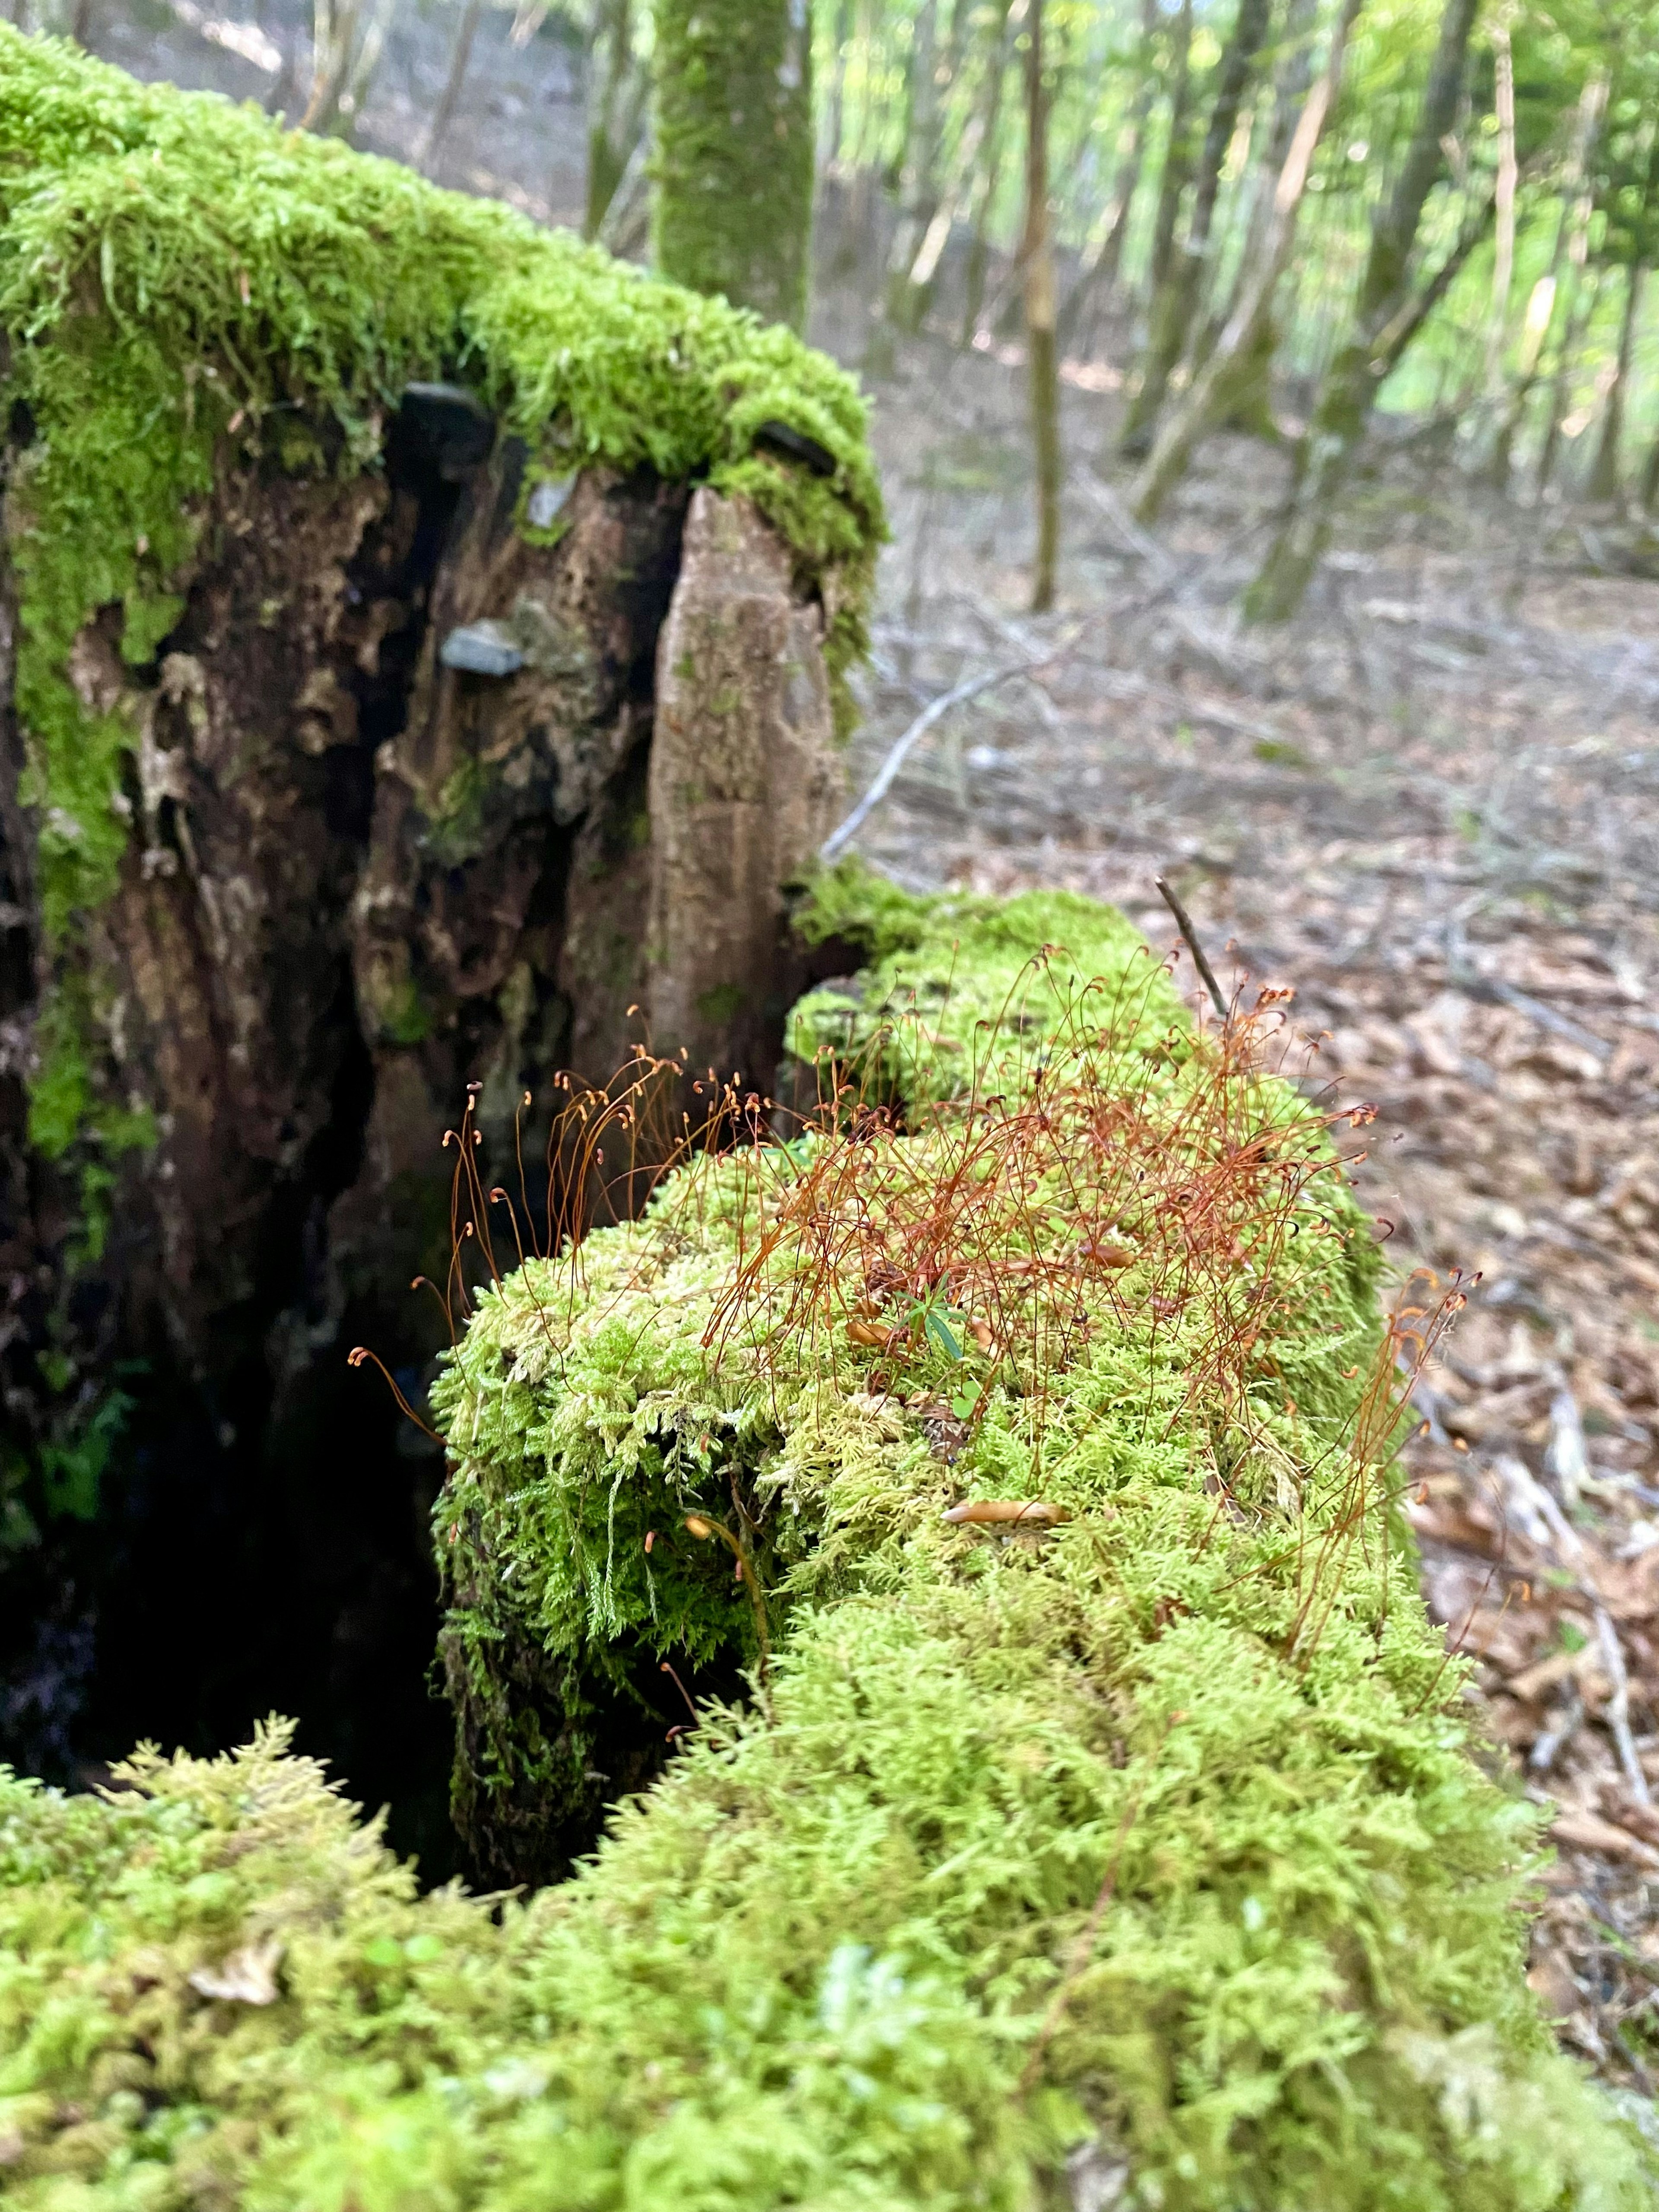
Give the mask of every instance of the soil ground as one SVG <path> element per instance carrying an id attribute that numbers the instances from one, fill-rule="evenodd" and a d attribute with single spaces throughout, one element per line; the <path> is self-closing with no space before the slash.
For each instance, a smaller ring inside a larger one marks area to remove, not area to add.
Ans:
<path id="1" fill-rule="evenodd" d="M 1272 632 L 1242 629 L 1233 609 L 1268 537 L 1290 465 L 1282 450 L 1231 437 L 1211 444 L 1154 536 L 1128 522 L 1109 453 L 1130 336 L 1119 328 L 1065 373 L 1066 501 L 1060 605 L 1041 620 L 1025 614 L 1032 522 L 1022 364 L 1016 345 L 909 341 L 874 387 L 874 428 L 894 520 L 848 788 L 859 791 L 922 706 L 967 678 L 1027 667 L 951 714 L 914 751 L 858 848 L 908 884 L 1068 885 L 1121 903 L 1160 954 L 1177 943 L 1152 878 L 1166 872 L 1188 905 L 1229 990 L 1294 986 L 1283 1051 L 1304 1081 L 1378 1108 L 1357 1183 L 1384 1224 L 1403 1303 L 1467 1294 L 1468 1304 L 1415 1387 L 1424 1427 L 1406 1454 L 1428 1600 L 1474 1668 L 1466 1687 L 1516 1785 L 1556 1810 L 1532 1978 L 1565 2039 L 1611 2078 L 1652 2094 L 1659 2078 L 1659 583 L 1611 574 L 1616 519 L 1498 498 L 1455 466 L 1444 438 L 1386 425 L 1300 620 Z M 581 188 L 578 57 L 549 33 L 514 46 L 505 11 L 490 10 L 438 176 L 568 221 Z M 272 0 L 256 25 L 143 0 L 145 13 L 95 17 L 95 46 L 131 69 L 276 103 L 283 69 L 304 71 L 303 11 Z M 359 131 L 360 143 L 413 159 L 445 73 L 449 18 L 404 9 Z M 855 367 L 872 357 L 872 258 L 821 301 L 814 335 Z"/>

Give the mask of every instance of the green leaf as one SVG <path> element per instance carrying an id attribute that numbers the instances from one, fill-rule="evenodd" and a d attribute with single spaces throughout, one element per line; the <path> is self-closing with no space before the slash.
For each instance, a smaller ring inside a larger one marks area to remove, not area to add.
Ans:
<path id="1" fill-rule="evenodd" d="M 959 1343 L 943 1313 L 931 1308 L 926 1314 L 924 1325 L 927 1334 L 943 1353 L 953 1362 L 960 1362 L 963 1355 Z"/>

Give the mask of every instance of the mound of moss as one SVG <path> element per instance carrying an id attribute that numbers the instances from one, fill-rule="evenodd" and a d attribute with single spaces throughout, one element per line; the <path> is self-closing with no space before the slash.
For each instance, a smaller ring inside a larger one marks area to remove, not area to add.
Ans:
<path id="1" fill-rule="evenodd" d="M 19 607 L 15 695 L 27 762 L 19 799 L 36 811 L 39 896 L 47 944 L 58 947 L 112 893 L 129 832 L 120 768 L 137 739 L 128 715 L 88 702 L 71 679 L 75 640 L 100 609 L 120 609 L 119 649 L 130 665 L 147 665 L 178 618 L 210 485 L 228 466 L 252 464 L 284 474 L 347 476 L 380 465 L 383 430 L 408 381 L 455 379 L 477 392 L 532 457 L 561 474 L 594 460 L 748 494 L 783 532 L 827 607 L 831 671 L 842 672 L 859 649 L 882 510 L 853 382 L 787 331 L 641 274 L 501 205 L 435 189 L 404 167 L 283 128 L 252 107 L 137 82 L 62 45 L 0 28 L 0 395 L 18 443 L 7 482 L 7 536 Z M 91 1107 L 76 1075 L 74 1006 L 48 1019 L 34 1139 L 60 1152 Z M 818 476 L 755 444 L 765 423 L 781 422 L 825 450 L 831 472 Z M 118 1151 L 133 1131 L 105 1133 Z"/>
<path id="2" fill-rule="evenodd" d="M 1535 1814 L 1481 1771 L 1389 1497 L 1376 1259 L 1321 1121 L 1241 1041 L 1195 1036 L 1159 971 L 1115 916 L 1063 897 L 917 904 L 845 872 L 819 893 L 814 926 L 868 943 L 870 966 L 803 1004 L 794 1033 L 839 1086 L 815 1127 L 685 1164 L 643 1218 L 486 1288 L 439 1391 L 453 1473 L 437 1515 L 440 1554 L 472 1595 L 452 1627 L 503 1729 L 468 1790 L 561 1789 L 607 1752 L 592 1713 L 721 1653 L 748 1668 L 746 1693 L 701 1712 L 573 1878 L 495 1909 L 448 1890 L 426 1898 L 277 1733 L 212 1765 L 141 1755 L 113 1797 L 66 1799 L 18 1782 L 0 1791 L 0 2146 L 9 2195 L 26 2206 L 559 2207 L 1164 2207 L 1166 2212 L 1586 2212 L 1652 2202 L 1652 2154 L 1550 2041 L 1522 1978 Z M 506 1657 L 531 1643 L 554 1661 L 565 1702 L 515 1707 Z"/>

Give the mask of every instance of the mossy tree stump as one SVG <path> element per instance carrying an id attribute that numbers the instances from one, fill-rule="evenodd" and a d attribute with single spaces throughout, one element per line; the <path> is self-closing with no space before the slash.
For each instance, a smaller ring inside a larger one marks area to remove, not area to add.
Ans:
<path id="1" fill-rule="evenodd" d="M 494 1139 L 561 1066 L 603 1084 L 643 1036 L 769 1084 L 799 970 L 780 890 L 830 825 L 838 769 L 831 705 L 856 651 L 881 513 L 854 387 L 786 331 L 643 277 L 572 240 L 214 100 L 153 86 L 0 30 L 0 376 L 8 405 L 0 638 L 4 1215 L 7 1551 L 38 1587 L 40 1539 L 80 1547 L 71 1630 L 178 1617 L 177 1689 L 190 1697 L 196 1638 L 237 1644 L 239 1556 L 301 1558 L 299 1639 L 373 1646 L 388 1514 L 405 1578 L 423 1574 L 414 1535 L 436 1470 L 398 1465 L 343 1356 L 364 1335 L 416 1394 L 445 1332 L 395 1297 L 419 1269 L 443 1281 L 450 1229 L 442 1138 L 472 1083 Z M 685 755 L 719 729 L 732 684 L 769 835 L 714 850 Z M 692 919 L 698 867 L 723 870 L 727 934 Z M 97 1528 L 128 1516 L 118 1588 L 100 1584 Z M 666 713 L 683 771 L 653 765 Z M 20 1584 L 18 1668 L 36 1667 Z M 371 1466 L 377 1491 L 326 1473 Z"/>

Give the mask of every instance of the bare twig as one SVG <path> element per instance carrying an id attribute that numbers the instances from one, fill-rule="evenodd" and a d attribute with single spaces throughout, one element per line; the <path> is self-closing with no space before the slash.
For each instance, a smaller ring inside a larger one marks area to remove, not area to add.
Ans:
<path id="1" fill-rule="evenodd" d="M 1161 875 L 1155 878 L 1156 886 L 1172 914 L 1188 948 L 1218 1015 L 1224 1023 L 1229 1019 L 1229 1007 L 1184 906 L 1164 877 Z"/>
<path id="2" fill-rule="evenodd" d="M 909 752 L 952 708 L 1017 677 L 1029 674 L 1058 659 L 1058 652 L 1051 652 L 967 679 L 933 700 L 912 721 L 887 753 L 878 773 L 858 803 L 820 847 L 819 858 L 826 864 L 835 861 L 850 843 L 864 823 L 885 798 Z"/>
<path id="3" fill-rule="evenodd" d="M 1629 1720 L 1629 1680 L 1619 1635 L 1595 1584 L 1585 1547 L 1555 1498 L 1517 1458 L 1506 1455 L 1497 1471 L 1504 1488 L 1505 1502 L 1515 1509 L 1530 1540 L 1535 1540 L 1540 1524 L 1549 1532 L 1550 1547 L 1575 1577 L 1595 1621 L 1599 1655 L 1611 1686 L 1605 1717 L 1631 1796 L 1644 1807 L 1652 1803 L 1651 1792 L 1636 1749 Z"/>

